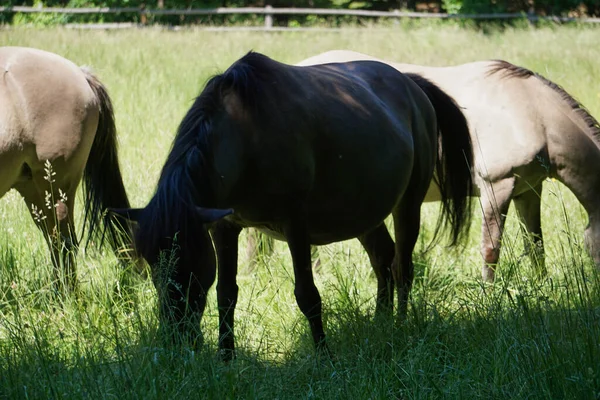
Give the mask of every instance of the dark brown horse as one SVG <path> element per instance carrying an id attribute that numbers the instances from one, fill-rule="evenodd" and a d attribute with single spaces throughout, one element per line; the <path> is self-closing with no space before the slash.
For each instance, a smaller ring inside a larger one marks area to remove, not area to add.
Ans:
<path id="1" fill-rule="evenodd" d="M 78 242 L 73 223 L 75 192 L 82 179 L 84 183 L 85 221 L 89 235 L 95 235 L 104 221 L 102 216 L 106 207 L 129 207 L 118 163 L 116 132 L 112 105 L 105 87 L 92 73 L 55 54 L 30 48 L 0 47 L 0 62 L 3 78 L 0 82 L 0 197 L 13 187 L 22 195 L 38 226 L 43 232 L 50 249 L 56 273 L 56 282 L 60 287 L 64 283 L 59 270 L 64 267 L 66 284 L 71 288 L 76 287 L 75 254 Z M 109 223 L 110 242 L 118 250 L 121 235 Z M 122 238 L 126 241 L 132 236 L 125 234 Z"/>
<path id="2" fill-rule="evenodd" d="M 412 253 L 420 228 L 420 208 L 436 168 L 446 171 L 440 183 L 446 220 L 455 243 L 468 225 L 472 150 L 465 118 L 451 98 L 429 82 L 417 76 L 407 76 L 382 63 L 368 61 L 300 68 L 279 63 L 257 53 L 250 53 L 210 80 L 182 121 L 152 199 L 144 209 L 117 211 L 139 222 L 135 246 L 153 268 L 153 276 L 160 296 L 162 321 L 179 324 L 185 335 L 197 328 L 206 303 L 206 294 L 216 278 L 216 258 L 219 262 L 217 291 L 220 320 L 220 347 L 226 359 L 234 355 L 234 311 L 239 293 L 236 281 L 239 232 L 245 227 L 254 227 L 288 243 L 293 261 L 297 304 L 309 322 L 316 347 L 327 351 L 321 315 L 321 299 L 313 280 L 310 244 L 320 245 L 358 237 L 370 257 L 378 282 L 376 314 L 392 309 L 394 285 L 397 291 L 399 314 L 404 316 L 413 277 Z M 383 221 L 391 212 L 394 222 L 395 244 Z M 438 158 L 439 142 L 443 151 Z"/>

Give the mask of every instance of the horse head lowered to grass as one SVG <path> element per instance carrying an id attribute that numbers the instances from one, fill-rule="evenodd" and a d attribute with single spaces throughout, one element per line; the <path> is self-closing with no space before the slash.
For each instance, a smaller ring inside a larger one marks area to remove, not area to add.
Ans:
<path id="1" fill-rule="evenodd" d="M 385 62 L 403 73 L 416 73 L 433 82 L 455 99 L 463 111 L 469 123 L 474 150 L 475 165 L 473 169 L 483 212 L 481 251 L 483 259 L 482 275 L 484 280 L 493 281 L 499 257 L 504 224 L 511 200 L 515 203 L 517 213 L 526 231 L 525 246 L 539 272 L 545 273 L 540 208 L 541 204 L 542 182 L 548 177 L 556 178 L 571 190 L 587 212 L 589 220 L 585 233 L 585 244 L 596 265 L 600 266 L 600 173 L 600 124 L 581 104 L 557 84 L 530 70 L 502 61 L 491 60 L 446 67 L 433 67 L 389 62 Z M 365 54 L 343 50 L 333 50 L 301 61 L 298 65 L 308 66 L 317 64 L 366 60 L 382 61 Z M 433 182 L 425 201 L 436 201 L 440 199 L 437 186 Z"/>
<path id="2" fill-rule="evenodd" d="M 78 241 L 74 226 L 74 204 L 77 187 L 84 180 L 85 222 L 89 235 L 94 235 L 105 221 L 103 215 L 107 207 L 130 207 L 123 183 L 118 163 L 116 131 L 112 105 L 105 87 L 88 69 L 78 67 L 70 61 L 55 54 L 35 49 L 15 47 L 0 47 L 0 65 L 3 77 L 0 83 L 0 197 L 13 187 L 24 197 L 37 225 L 43 232 L 50 249 L 56 273 L 55 283 L 62 288 L 64 282 L 72 290 L 76 285 L 75 256 Z M 126 223 L 122 220 L 125 236 L 108 223 L 110 241 L 117 252 L 132 239 Z M 61 278 L 60 270 L 64 268 L 65 276 Z"/>
<path id="3" fill-rule="evenodd" d="M 287 241 L 293 261 L 296 301 L 309 323 L 316 348 L 327 352 L 321 312 L 321 300 L 311 272 L 311 244 L 320 245 L 357 237 L 369 255 L 378 283 L 376 314 L 392 310 L 394 289 L 397 293 L 399 314 L 404 316 L 413 277 L 412 254 L 420 229 L 420 208 L 435 170 L 445 170 L 439 182 L 445 218 L 455 244 L 469 225 L 469 199 L 472 194 L 471 170 L 472 149 L 466 120 L 452 99 L 424 78 L 403 74 L 382 63 L 366 61 L 301 68 L 279 63 L 263 55 L 251 52 L 209 81 L 181 123 L 152 198 L 145 208 L 114 211 L 138 222 L 135 245 L 152 267 L 152 274 L 159 295 L 161 320 L 169 326 L 177 325 L 186 338 L 194 339 L 206 302 L 206 296 L 218 273 L 219 345 L 226 359 L 234 355 L 234 312 L 238 295 L 236 280 L 239 232 L 245 227 L 255 227 L 276 238 Z M 394 221 L 395 244 L 383 221 L 391 213 Z"/>

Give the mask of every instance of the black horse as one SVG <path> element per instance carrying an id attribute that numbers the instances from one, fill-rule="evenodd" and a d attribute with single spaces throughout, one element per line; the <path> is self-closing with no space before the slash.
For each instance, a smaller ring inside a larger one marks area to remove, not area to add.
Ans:
<path id="1" fill-rule="evenodd" d="M 117 211 L 138 222 L 135 246 L 152 266 L 163 315 L 169 324 L 177 323 L 186 335 L 198 328 L 207 293 L 216 278 L 216 257 L 219 263 L 217 292 L 220 321 L 220 347 L 226 359 L 234 355 L 234 311 L 239 291 L 236 282 L 239 232 L 245 227 L 255 227 L 276 238 L 287 241 L 293 260 L 296 300 L 309 322 L 316 348 L 327 351 L 321 315 L 321 299 L 313 280 L 309 247 L 358 237 L 369 255 L 378 280 L 377 313 L 392 309 L 394 284 L 397 290 L 399 313 L 404 316 L 413 277 L 412 252 L 419 234 L 421 205 L 436 168 L 443 198 L 445 222 L 450 226 L 454 244 L 468 226 L 472 151 L 466 119 L 451 98 L 431 83 L 415 75 L 405 75 L 382 63 L 366 61 L 305 67 L 284 65 L 252 51 L 232 65 L 226 72 L 210 80 L 181 123 L 152 200 L 143 209 Z M 383 220 L 391 213 L 394 221 L 395 244 Z M 168 263 L 165 254 L 173 256 Z"/>

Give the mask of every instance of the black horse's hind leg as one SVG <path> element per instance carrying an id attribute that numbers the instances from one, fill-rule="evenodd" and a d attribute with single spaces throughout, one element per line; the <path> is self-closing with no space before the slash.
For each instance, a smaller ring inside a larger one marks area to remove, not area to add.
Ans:
<path id="1" fill-rule="evenodd" d="M 420 227 L 420 203 L 415 203 L 413 199 L 409 199 L 412 201 L 402 201 L 393 212 L 396 251 L 392 267 L 392 273 L 397 291 L 398 301 L 398 316 L 399 320 L 406 317 L 409 293 L 411 289 L 414 275 L 414 267 L 412 259 L 412 254 L 418 238 Z"/>
<path id="2" fill-rule="evenodd" d="M 295 289 L 294 293 L 297 301 L 298 306 L 308 320 L 315 345 L 318 351 L 330 354 L 326 342 L 322 319 L 322 305 L 320 296 L 317 288 L 314 283 L 313 274 L 311 263 L 311 249 L 305 220 L 300 216 L 295 216 L 293 220 L 289 222 L 284 229 L 284 233 L 288 244 L 293 261 L 295 280 Z"/>
<path id="3" fill-rule="evenodd" d="M 238 258 L 238 238 L 241 231 L 240 227 L 225 220 L 221 220 L 212 227 L 211 231 L 217 256 L 218 266 L 218 276 L 217 291 L 219 315 L 219 348 L 221 352 L 221 356 L 224 361 L 228 361 L 235 357 L 234 328 L 234 314 L 238 296 L 238 286 L 236 281 Z"/>
<path id="4" fill-rule="evenodd" d="M 533 268 L 535 268 L 538 275 L 545 276 L 547 273 L 545 265 L 543 239 L 541 225 L 541 197 L 542 185 L 540 184 L 531 190 L 518 196 L 513 199 L 517 212 L 525 229 L 524 242 L 525 251 L 529 256 L 531 260 Z"/>
<path id="5" fill-rule="evenodd" d="M 368 255 L 376 276 L 378 284 L 376 312 L 376 316 L 391 312 L 393 308 L 393 284 L 391 272 L 391 268 L 395 252 L 395 246 L 386 226 L 383 223 L 367 234 L 357 237 L 365 249 Z"/>

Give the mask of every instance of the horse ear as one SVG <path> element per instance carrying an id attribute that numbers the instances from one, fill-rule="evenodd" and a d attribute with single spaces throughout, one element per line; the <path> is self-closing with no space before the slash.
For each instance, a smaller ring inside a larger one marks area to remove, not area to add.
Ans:
<path id="1" fill-rule="evenodd" d="M 197 212 L 201 219 L 205 223 L 209 223 L 214 222 L 223 218 L 228 215 L 232 214 L 235 211 L 232 209 L 217 209 L 197 207 Z"/>
<path id="2" fill-rule="evenodd" d="M 145 210 L 142 208 L 108 208 L 108 213 L 119 216 L 133 222 L 138 222 L 141 217 L 142 213 Z"/>

